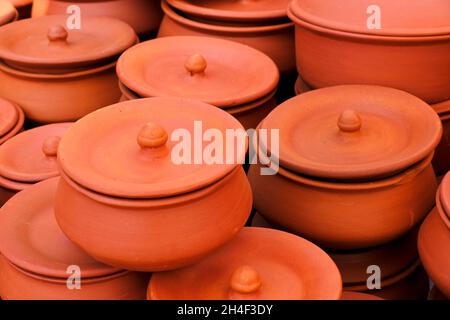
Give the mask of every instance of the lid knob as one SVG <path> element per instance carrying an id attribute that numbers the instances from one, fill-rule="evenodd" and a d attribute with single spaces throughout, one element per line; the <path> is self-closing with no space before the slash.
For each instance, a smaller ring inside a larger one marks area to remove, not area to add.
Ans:
<path id="1" fill-rule="evenodd" d="M 244 294 L 254 293 L 260 289 L 262 284 L 260 277 L 256 270 L 249 266 L 241 266 L 234 271 L 231 277 L 230 284 L 232 290 L 239 293 Z"/>
<path id="2" fill-rule="evenodd" d="M 56 26 L 52 26 L 49 30 L 47 36 L 50 42 L 66 42 L 66 41 L 68 37 L 68 33 L 66 29 L 61 25 L 54 25 Z"/>
<path id="3" fill-rule="evenodd" d="M 56 157 L 59 144 L 61 138 L 57 136 L 53 136 L 45 139 L 43 144 L 42 146 L 42 150 L 44 154 L 48 157 Z"/>
<path id="4" fill-rule="evenodd" d="M 151 122 L 149 122 L 142 128 L 137 137 L 137 141 L 141 148 L 156 148 L 161 147 L 165 145 L 168 139 L 168 135 L 166 131 L 160 126 Z"/>
<path id="5" fill-rule="evenodd" d="M 188 58 L 185 63 L 185 67 L 186 69 L 191 75 L 192 76 L 196 74 L 203 74 L 205 71 L 207 67 L 207 63 L 205 59 L 202 55 L 198 54 L 194 54 Z"/>
<path id="6" fill-rule="evenodd" d="M 353 110 L 346 110 L 341 113 L 341 114 L 338 121 L 338 126 L 341 131 L 346 132 L 354 132 L 358 131 L 361 127 L 362 123 L 362 121 L 358 113 Z"/>

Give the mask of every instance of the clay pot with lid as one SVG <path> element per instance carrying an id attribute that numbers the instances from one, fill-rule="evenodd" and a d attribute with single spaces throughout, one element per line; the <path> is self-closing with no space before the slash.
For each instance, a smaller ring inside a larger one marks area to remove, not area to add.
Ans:
<path id="1" fill-rule="evenodd" d="M 275 64 L 268 56 L 248 46 L 226 40 L 201 37 L 182 36 L 161 38 L 145 42 L 128 49 L 119 59 L 117 66 L 117 71 L 124 100 L 146 97 L 179 97 L 195 99 L 214 105 L 226 111 L 238 119 L 245 128 L 255 128 L 258 124 L 276 105 L 274 98 L 279 79 L 279 73 Z"/>
<path id="2" fill-rule="evenodd" d="M 0 258 L 0 295 L 2 299 L 11 300 L 67 300 L 71 299 L 86 300 L 144 299 L 149 276 L 146 274 L 127 271 L 104 265 L 94 260 L 67 239 L 61 231 L 56 222 L 53 207 L 59 177 L 55 177 L 36 184 L 17 194 L 4 206 L 0 210 L 0 250 L 2 254 Z"/>
<path id="3" fill-rule="evenodd" d="M 61 138 L 72 123 L 59 123 L 39 127 L 25 131 L 15 136 L 0 146 L 0 205 L 2 205 L 16 193 L 36 183 L 49 178 L 58 176 L 59 174 L 56 161 L 59 142 Z"/>
<path id="4" fill-rule="evenodd" d="M 21 108 L 16 104 L 4 99 L 0 99 L 0 145 L 14 136 L 23 130 L 24 121 L 25 119 L 24 114 Z"/>
<path id="5" fill-rule="evenodd" d="M 285 9 L 289 1 L 283 0 L 276 1 L 268 0 L 250 1 L 162 1 L 162 7 L 164 15 L 157 37 L 178 36 L 184 35 L 191 36 L 205 36 L 226 39 L 245 44 L 265 53 L 274 60 L 282 74 L 290 74 L 295 71 L 295 58 L 294 27 L 291 21 L 287 18 Z"/>
<path id="6" fill-rule="evenodd" d="M 94 112 L 75 123 L 61 140 L 58 157 L 62 177 L 57 192 L 55 208 L 57 220 L 63 231 L 69 238 L 96 259 L 110 265 L 136 271 L 155 271 L 175 269 L 195 262 L 227 242 L 244 226 L 250 213 L 252 205 L 251 189 L 241 165 L 246 153 L 246 141 L 235 141 L 234 149 L 227 148 L 223 155 L 233 153 L 235 157 L 224 162 L 199 159 L 199 152 L 207 152 L 209 144 L 198 140 L 208 129 L 218 135 L 230 130 L 242 133 L 246 139 L 244 128 L 230 115 L 216 107 L 194 100 L 175 98 L 149 98 L 123 102 Z M 182 153 L 178 139 L 185 140 L 187 135 L 192 137 L 191 142 Z M 219 142 L 218 149 L 225 146 Z M 223 139 L 224 144 L 229 140 Z"/>
<path id="7" fill-rule="evenodd" d="M 279 129 L 279 155 L 272 154 L 272 163 L 278 162 L 280 166 L 275 175 L 260 175 L 261 164 L 251 166 L 248 176 L 254 193 L 254 205 L 258 212 L 270 222 L 313 241 L 323 247 L 339 249 L 351 249 L 371 247 L 391 241 L 406 233 L 424 218 L 434 204 L 434 195 L 437 185 L 431 162 L 434 149 L 439 142 L 442 134 L 442 126 L 436 114 L 426 103 L 407 93 L 394 89 L 374 86 L 350 85 L 320 89 L 295 97 L 280 105 L 265 118 L 257 131 Z M 270 153 L 272 143 L 269 138 L 266 143 L 262 143 L 258 146 L 262 154 Z"/>
<path id="8" fill-rule="evenodd" d="M 0 26 L 7 24 L 14 21 L 18 19 L 18 13 L 14 6 L 8 1 L 4 0 L 0 0 Z"/>
<path id="9" fill-rule="evenodd" d="M 252 228 L 246 227 L 238 233 L 236 237 L 222 247 L 194 265 L 178 270 L 157 273 L 153 274 L 148 289 L 147 299 L 158 300 L 336 300 L 340 299 L 342 291 L 341 277 L 337 268 L 329 256 L 314 244 L 297 236 L 276 230 L 260 228 Z"/>
<path id="10" fill-rule="evenodd" d="M 19 20 L 20 19 L 25 19 L 30 17 L 31 15 L 31 9 L 33 4 L 33 0 L 6 0 L 4 1 L 8 2 L 14 6 L 17 11 Z"/>
<path id="11" fill-rule="evenodd" d="M 57 15 L 66 14 L 69 6 L 74 5 L 79 7 L 83 15 L 96 16 L 105 16 L 122 20 L 131 26 L 140 37 L 147 37 L 156 34 L 162 19 L 162 12 L 159 0 L 72 0 L 34 0 L 32 14 L 33 18 L 46 15 Z"/>
<path id="12" fill-rule="evenodd" d="M 450 267 L 450 257 L 448 253 L 450 248 L 450 174 L 447 174 L 442 181 L 436 196 L 436 206 L 428 216 L 422 225 L 419 234 L 418 245 L 420 257 L 427 272 L 433 282 L 442 293 L 448 298 L 450 298 L 450 275 L 448 271 Z"/>
<path id="13" fill-rule="evenodd" d="M 448 0 L 415 1 L 405 0 L 394 1 L 384 0 L 375 2 L 368 0 L 351 0 L 342 2 L 331 0 L 293 0 L 289 6 L 288 15 L 296 23 L 296 54 L 298 71 L 309 86 L 316 88 L 345 84 L 357 84 L 380 85 L 404 90 L 432 104 L 450 99 L 450 80 L 448 71 L 450 67 L 450 24 L 450 13 Z M 377 16 L 380 20 L 378 25 Z"/>
<path id="14" fill-rule="evenodd" d="M 118 102 L 120 95 L 115 70 L 116 58 L 125 50 L 136 43 L 137 39 L 133 29 L 121 21 L 103 17 L 83 17 L 81 30 L 66 30 L 66 16 L 49 16 L 44 17 L 28 19 L 4 26 L 0 30 L 2 41 L 0 45 L 0 95 L 20 105 L 29 119 L 39 123 L 62 122 L 76 120 L 97 109 Z"/>

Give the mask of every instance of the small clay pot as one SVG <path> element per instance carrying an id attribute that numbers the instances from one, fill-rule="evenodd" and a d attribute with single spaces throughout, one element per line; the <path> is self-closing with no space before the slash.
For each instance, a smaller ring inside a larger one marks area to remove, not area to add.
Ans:
<path id="1" fill-rule="evenodd" d="M 341 277 L 336 266 L 327 254 L 312 243 L 297 236 L 276 230 L 260 228 L 247 228 L 238 233 L 232 240 L 216 251 L 194 265 L 178 270 L 153 274 L 148 289 L 147 298 L 153 300 L 328 300 L 336 300 L 340 299 L 342 291 Z"/>
<path id="2" fill-rule="evenodd" d="M 420 0 L 411 1 L 407 0 L 394 2 L 387 0 L 378 1 L 376 6 L 369 0 L 350 0 L 343 3 L 332 0 L 295 0 L 289 5 L 288 15 L 296 23 L 296 46 L 297 70 L 309 86 L 316 88 L 345 84 L 363 84 L 387 86 L 406 91 L 432 104 L 450 99 L 450 83 L 447 70 L 450 70 L 450 34 L 448 2 L 444 0 L 434 0 L 425 2 Z M 381 10 L 381 27 L 368 28 L 368 24 L 375 17 L 378 10 Z M 403 11 L 401 15 L 397 14 L 400 7 Z"/>
<path id="3" fill-rule="evenodd" d="M 33 4 L 32 16 L 36 17 L 48 15 L 57 15 L 66 14 L 68 6 L 75 5 L 79 7 L 83 15 L 104 16 L 115 18 L 123 21 L 130 25 L 140 37 L 145 37 L 152 34 L 156 34 L 162 19 L 162 11 L 160 5 L 160 1 L 156 0 L 93 0 L 89 1 L 83 0 L 76 1 L 60 0 L 35 0 Z"/>
<path id="4" fill-rule="evenodd" d="M 39 127 L 25 131 L 15 136 L 0 146 L 0 207 L 16 193 L 36 183 L 59 175 L 56 158 L 58 145 L 61 138 L 72 123 L 59 123 Z"/>
<path id="5" fill-rule="evenodd" d="M 0 145 L 14 136 L 18 133 L 23 130 L 24 120 L 25 119 L 24 114 L 22 110 L 18 105 L 6 100 L 0 98 Z"/>
<path id="6" fill-rule="evenodd" d="M 204 131 L 211 128 L 224 134 L 228 130 L 237 130 L 246 133 L 238 121 L 221 109 L 193 100 L 174 98 L 149 98 L 123 102 L 94 112 L 78 121 L 61 140 L 58 159 L 62 176 L 57 193 L 55 206 L 56 218 L 64 233 L 73 241 L 96 259 L 110 265 L 136 271 L 155 271 L 170 270 L 191 264 L 212 252 L 228 241 L 244 226 L 251 211 L 252 199 L 250 187 L 240 162 L 208 164 L 202 162 L 174 163 L 173 153 L 180 145 L 167 139 L 180 130 L 195 135 L 195 121 L 202 121 Z M 247 147 L 231 150 L 239 161 L 244 160 Z"/>
<path id="7" fill-rule="evenodd" d="M 165 14 L 162 21 L 158 35 L 158 37 L 177 36 L 185 35 L 194 36 L 202 36 L 220 38 L 230 40 L 244 44 L 254 48 L 268 55 L 277 65 L 282 74 L 290 74 L 295 71 L 295 57 L 294 26 L 288 19 L 277 22 L 271 21 L 263 23 L 245 24 L 239 23 L 222 23 L 219 21 L 199 19 L 193 16 L 186 17 L 183 13 L 173 8 L 165 1 L 162 1 L 162 8 Z"/>
<path id="8" fill-rule="evenodd" d="M 118 102 L 120 94 L 115 73 L 115 59 L 126 49 L 136 43 L 137 39 L 133 30 L 123 22 L 111 18 L 99 17 L 84 17 L 82 30 L 65 30 L 66 16 L 49 16 L 24 20 L 6 26 L 0 30 L 0 36 L 4 39 L 0 45 L 0 95 L 20 105 L 29 119 L 39 123 L 47 123 L 73 121 L 97 109 Z M 48 97 L 52 97 L 52 103 L 48 104 Z"/>
<path id="9" fill-rule="evenodd" d="M 97 262 L 87 255 L 65 237 L 59 228 L 54 217 L 53 207 L 56 188 L 59 178 L 52 178 L 30 187 L 16 195 L 4 206 L 0 210 L 0 220 L 1 240 L 0 249 L 2 253 L 0 257 L 0 296 L 6 300 L 67 300 L 71 299 L 88 300 L 144 299 L 149 275 L 117 269 Z M 80 287 L 76 289 L 77 281 Z"/>
<path id="10" fill-rule="evenodd" d="M 7 24 L 16 20 L 17 20 L 18 16 L 18 12 L 10 2 L 6 0 L 0 0 L 0 26 Z"/>
<path id="11" fill-rule="evenodd" d="M 442 122 L 443 126 L 443 135 L 442 139 L 440 143 L 436 149 L 435 155 L 433 161 L 433 166 L 435 170 L 437 175 L 445 175 L 450 169 L 450 100 L 437 104 L 433 105 L 433 109 L 437 112 Z"/>
<path id="12" fill-rule="evenodd" d="M 6 0 L 6 2 L 10 2 L 16 9 L 18 13 L 18 19 L 25 19 L 30 17 L 31 15 L 31 11 L 33 3 L 33 0 Z"/>

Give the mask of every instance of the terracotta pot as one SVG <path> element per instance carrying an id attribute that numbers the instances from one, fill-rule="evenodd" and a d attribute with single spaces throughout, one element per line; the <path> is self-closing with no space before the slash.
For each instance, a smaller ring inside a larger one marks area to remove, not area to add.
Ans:
<path id="1" fill-rule="evenodd" d="M 70 129 L 61 141 L 58 158 L 63 176 L 59 185 L 55 207 L 57 220 L 65 234 L 93 257 L 102 262 L 131 270 L 148 271 L 169 270 L 193 263 L 216 249 L 232 238 L 246 222 L 251 210 L 252 198 L 251 191 L 240 162 L 223 164 L 195 164 L 185 163 L 175 164 L 172 152 L 176 152 L 180 144 L 167 140 L 179 130 L 190 133 L 196 130 L 194 121 L 202 121 L 204 130 L 212 128 L 225 134 L 225 130 L 239 130 L 245 134 L 240 123 L 221 109 L 194 100 L 171 98 L 149 98 L 129 101 L 98 110 L 79 121 Z M 237 159 L 244 159 L 246 151 L 245 147 L 233 151 Z"/>
<path id="2" fill-rule="evenodd" d="M 427 272 L 433 282 L 446 297 L 450 299 L 450 276 L 448 272 L 450 265 L 450 259 L 448 252 L 450 245 L 450 221 L 449 198 L 450 191 L 449 184 L 450 176 L 448 173 L 442 182 L 437 195 L 436 206 L 429 215 L 421 227 L 419 235 L 418 245 L 420 257 Z"/>
<path id="3" fill-rule="evenodd" d="M 433 105 L 433 108 L 439 115 L 443 125 L 443 135 L 442 139 L 440 143 L 436 149 L 435 156 L 433 160 L 433 166 L 435 170 L 438 175 L 443 175 L 450 171 L 450 100 L 437 104 Z"/>
<path id="4" fill-rule="evenodd" d="M 80 8 L 83 15 L 104 16 L 115 18 L 124 21 L 132 27 L 138 35 L 143 36 L 149 35 L 157 32 L 162 18 L 162 11 L 160 5 L 160 1 L 156 0 L 94 0 L 90 1 L 82 0 L 75 1 L 55 0 L 35 0 L 33 4 L 32 16 L 37 17 L 47 15 L 55 15 L 66 14 L 67 8 L 71 5 L 76 5 Z"/>
<path id="5" fill-rule="evenodd" d="M 383 299 L 374 295 L 367 294 L 358 292 L 346 291 L 344 291 L 342 295 L 341 301 L 342 300 L 383 300 Z"/>
<path id="6" fill-rule="evenodd" d="M 17 11 L 11 3 L 5 0 L 0 0 L 0 26 L 14 21 L 17 20 L 18 16 L 18 12 Z"/>
<path id="7" fill-rule="evenodd" d="M 114 19 L 101 17 L 83 17 L 83 30 L 68 30 L 64 28 L 66 16 L 49 16 L 24 20 L 6 26 L 0 30 L 0 35 L 4 40 L 0 45 L 0 95 L 19 104 L 29 119 L 42 123 L 71 121 L 76 120 L 98 108 L 112 104 L 119 100 L 120 94 L 114 69 L 116 57 L 126 49 L 136 43 L 136 36 L 131 28 L 123 22 Z M 48 103 L 48 96 L 52 96 L 52 104 Z"/>
<path id="8" fill-rule="evenodd" d="M 16 9 L 18 13 L 18 18 L 21 19 L 25 19 L 30 17 L 31 15 L 31 10 L 33 2 L 33 0 L 6 0 L 6 1 L 11 3 Z"/>
<path id="9" fill-rule="evenodd" d="M 24 114 L 21 108 L 17 105 L 9 101 L 0 98 L 0 145 L 17 134 L 23 129 L 24 119 Z"/>
<path id="10" fill-rule="evenodd" d="M 0 294 L 3 299 L 11 300 L 76 299 L 144 299 L 149 275 L 117 269 L 97 262 L 88 256 L 65 237 L 59 228 L 55 220 L 53 209 L 55 194 L 59 178 L 52 178 L 30 187 L 16 195 L 4 206 L 0 210 L 0 222 L 1 238 L 0 251 L 4 254 L 0 258 Z M 80 289 L 73 288 L 76 283 L 72 277 L 79 276 Z"/>
<path id="11" fill-rule="evenodd" d="M 0 146 L 0 205 L 2 205 L 16 193 L 36 183 L 59 175 L 56 158 L 59 141 L 68 128 L 73 124 L 70 123 L 58 123 L 35 128 L 21 133 L 12 138 Z"/>
<path id="12" fill-rule="evenodd" d="M 245 128 L 256 128 L 257 124 L 277 105 L 274 98 L 279 78 L 279 72 L 271 59 L 259 51 L 244 45 L 220 39 L 184 36 L 161 38 L 142 43 L 126 51 L 120 58 L 117 65 L 117 73 L 121 82 L 119 86 L 123 92 L 122 100 L 144 97 L 170 96 L 197 99 L 221 108 L 234 116 L 242 123 Z"/>
<path id="13" fill-rule="evenodd" d="M 289 74 L 295 70 L 295 57 L 294 28 L 291 22 L 285 21 L 275 24 L 270 23 L 265 25 L 255 24 L 257 25 L 239 24 L 235 25 L 231 24 L 222 24 L 215 22 L 187 18 L 169 6 L 166 1 L 162 1 L 162 7 L 165 14 L 162 21 L 158 35 L 160 37 L 187 35 L 192 36 L 205 36 L 226 39 L 245 44 L 261 51 L 273 59 L 282 74 Z"/>
<path id="14" fill-rule="evenodd" d="M 248 176 L 254 193 L 254 207 L 270 222 L 313 241 L 325 247 L 343 249 L 365 248 L 386 243 L 400 237 L 419 223 L 434 205 L 434 195 L 437 185 L 431 162 L 433 151 L 441 138 L 442 128 L 438 117 L 427 104 L 408 94 L 394 89 L 368 86 L 340 86 L 317 90 L 294 98 L 277 107 L 260 125 L 260 129 L 279 129 L 279 156 L 272 154 L 272 161 L 281 164 L 276 175 L 259 175 L 260 164 L 251 166 Z M 271 139 L 265 145 L 261 144 L 258 149 L 264 154 L 271 153 Z"/>
<path id="15" fill-rule="evenodd" d="M 235 238 L 218 250 L 196 264 L 186 268 L 178 270 L 153 274 L 149 285 L 147 297 L 154 300 L 301 300 L 336 300 L 341 298 L 342 284 L 339 272 L 335 265 L 327 254 L 312 243 L 294 235 L 275 230 L 259 228 L 244 228 Z"/>
<path id="16" fill-rule="evenodd" d="M 419 97 L 429 103 L 436 103 L 450 99 L 450 83 L 447 72 L 450 68 L 450 34 L 448 2 L 446 0 L 414 1 L 405 0 L 393 2 L 388 0 L 377 1 L 377 8 L 381 8 L 381 28 L 368 29 L 367 23 L 372 20 L 367 10 L 373 10 L 373 2 L 369 0 L 351 0 L 344 3 L 330 0 L 295 0 L 290 4 L 288 15 L 296 23 L 296 50 L 298 71 L 308 85 L 317 88 L 343 84 L 362 84 L 379 85 L 401 89 Z M 402 15 L 397 14 L 402 9 Z"/>

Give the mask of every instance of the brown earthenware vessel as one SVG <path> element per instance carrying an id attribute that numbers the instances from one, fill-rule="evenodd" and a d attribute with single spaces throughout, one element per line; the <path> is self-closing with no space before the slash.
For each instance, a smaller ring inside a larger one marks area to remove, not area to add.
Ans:
<path id="1" fill-rule="evenodd" d="M 10 2 L 5 0 L 0 0 L 0 26 L 7 24 L 16 20 L 17 20 L 18 16 L 18 12 Z"/>
<path id="2" fill-rule="evenodd" d="M 408 92 L 432 104 L 450 99 L 450 80 L 448 70 L 450 70 L 450 24 L 450 12 L 447 0 L 414 1 L 406 0 L 395 1 L 381 0 L 374 7 L 373 0 L 351 0 L 343 2 L 331 0 L 295 0 L 290 4 L 288 15 L 296 23 L 296 45 L 297 69 L 307 84 L 315 88 L 319 88 L 343 84 L 360 84 L 379 85 L 397 88 Z M 380 9 L 381 21 L 379 27 L 372 27 L 371 23 L 375 17 Z M 402 15 L 397 13 L 402 9 Z"/>
<path id="3" fill-rule="evenodd" d="M 17 105 L 9 101 L 0 98 L 0 145 L 14 136 L 18 133 L 23 130 L 24 120 L 24 114 L 21 108 Z"/>
<path id="4" fill-rule="evenodd" d="M 2 254 L 0 258 L 0 297 L 7 300 L 67 300 L 71 299 L 84 300 L 90 299 L 103 300 L 144 299 L 149 276 L 146 274 L 126 271 L 107 266 L 95 261 L 66 238 L 59 228 L 55 220 L 53 208 L 55 194 L 59 178 L 52 178 L 30 187 L 14 196 L 7 204 L 0 209 L 0 250 Z"/>
<path id="5" fill-rule="evenodd" d="M 342 291 L 341 277 L 336 266 L 327 254 L 312 243 L 297 236 L 276 230 L 260 228 L 244 228 L 228 243 L 201 261 L 191 266 L 178 270 L 153 274 L 148 289 L 147 298 L 154 300 L 325 300 L 336 300 L 340 299 Z"/>
<path id="6" fill-rule="evenodd" d="M 31 16 L 31 12 L 33 1 L 34 0 L 6 0 L 6 2 L 10 2 L 16 9 L 18 13 L 18 18 L 21 19 L 25 19 L 30 17 Z"/>
<path id="7" fill-rule="evenodd" d="M 1 28 L 0 35 L 3 40 L 0 44 L 0 95 L 19 104 L 29 119 L 39 123 L 60 122 L 76 120 L 88 113 L 101 107 L 117 102 L 121 98 L 115 73 L 115 59 L 126 49 L 136 43 L 136 36 L 132 28 L 119 20 L 103 17 L 84 17 L 82 30 L 66 30 L 65 26 L 66 16 L 48 16 L 20 21 Z M 52 97 L 52 103 L 48 104 L 48 97 Z"/>
<path id="8" fill-rule="evenodd" d="M 379 245 L 396 239 L 410 230 L 419 223 L 434 205 L 434 195 L 437 185 L 431 162 L 433 151 L 442 136 L 442 128 L 439 118 L 427 104 L 415 97 L 399 90 L 381 87 L 350 85 L 322 89 L 298 96 L 277 107 L 261 124 L 258 131 L 279 129 L 279 155 L 272 154 L 272 163 L 279 163 L 280 167 L 275 175 L 260 175 L 261 164 L 253 165 L 248 174 L 254 195 L 254 207 L 270 222 L 314 241 L 324 247 L 340 249 L 364 248 Z M 271 153 L 271 142 L 269 138 L 267 143 L 258 145 L 262 154 Z"/>

